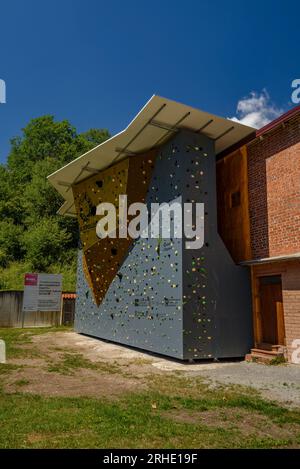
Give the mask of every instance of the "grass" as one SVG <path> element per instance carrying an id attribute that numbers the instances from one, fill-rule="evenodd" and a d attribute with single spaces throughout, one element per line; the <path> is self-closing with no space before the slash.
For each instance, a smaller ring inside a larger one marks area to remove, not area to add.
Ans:
<path id="1" fill-rule="evenodd" d="M 22 387 L 27 385 L 31 382 L 29 380 L 25 379 L 18 379 L 20 380 L 16 380 L 14 383 L 15 386 Z"/>
<path id="2" fill-rule="evenodd" d="M 85 358 L 82 354 L 74 353 L 63 353 L 61 359 L 57 362 L 49 364 L 47 371 L 67 375 L 72 375 L 79 369 L 90 369 L 97 370 L 101 372 L 106 372 L 112 374 L 119 372 L 119 367 L 115 364 L 110 364 L 103 362 L 93 362 Z"/>
<path id="3" fill-rule="evenodd" d="M 1 423 L 0 444 L 1 448 L 111 448 L 270 448 L 295 446 L 300 444 L 299 430 L 300 420 L 299 412 L 289 410 L 257 398 L 234 395 L 224 401 L 222 394 L 195 398 L 189 398 L 170 396 L 154 392 L 127 395 L 117 401 L 101 400 L 89 398 L 47 398 L 18 393 L 10 395 L 0 394 L 0 415 Z M 278 438 L 260 436 L 251 432 L 244 433 L 230 421 L 229 428 L 218 427 L 218 420 L 213 427 L 200 423 L 191 423 L 179 422 L 166 416 L 166 412 L 176 409 L 176 413 L 182 410 L 194 413 L 210 409 L 221 409 L 243 409 L 252 413 L 254 419 L 257 414 L 263 415 L 268 421 L 281 427 L 288 425 L 297 425 L 297 432 L 286 437 Z"/>
<path id="4" fill-rule="evenodd" d="M 269 365 L 277 366 L 280 365 L 286 365 L 286 358 L 285 360 L 284 356 L 278 356 L 274 358 L 270 361 Z"/>
<path id="5" fill-rule="evenodd" d="M 30 263 L 26 262 L 20 262 L 14 261 L 16 262 L 11 262 L 9 266 L 5 267 L 0 267 L 0 290 L 24 290 L 24 274 L 27 272 L 31 272 L 31 268 Z"/>
<path id="6" fill-rule="evenodd" d="M 10 263 L 7 267 L 0 267 L 0 290 L 24 290 L 24 274 L 33 270 L 29 262 L 23 261 L 19 262 L 15 261 Z M 76 291 L 76 267 L 77 263 L 74 257 L 74 261 L 68 264 L 54 264 L 50 266 L 47 270 L 48 273 L 61 273 L 63 276 L 63 291 Z"/>
<path id="7" fill-rule="evenodd" d="M 9 363 L 3 364 L 1 362 L 0 367 L 0 376 L 6 374 L 11 373 L 9 372 L 14 371 L 20 369 L 21 367 L 20 365 L 8 364 Z"/>
<path id="8" fill-rule="evenodd" d="M 222 386 L 211 388 L 199 377 L 185 377 L 178 373 L 161 375 L 149 373 L 145 378 L 146 390 L 129 393 L 125 392 L 114 398 L 65 397 L 33 395 L 22 390 L 30 391 L 30 378 L 22 376 L 14 378 L 10 373 L 27 366 L 9 363 L 0 366 L 0 448 L 217 448 L 281 448 L 300 447 L 300 409 L 292 410 L 261 398 L 255 390 L 238 386 Z M 115 363 L 99 362 L 92 362 L 77 352 L 71 353 L 57 347 L 59 358 L 55 363 L 44 362 L 48 368 L 47 372 L 65 375 L 76 375 L 77 371 L 84 368 L 92 369 L 99 373 L 124 375 L 124 367 Z M 0 335 L 7 343 L 9 358 L 21 357 L 23 348 L 29 348 L 34 334 L 40 334 L 64 329 L 45 328 L 43 329 L 0 329 Z M 4 392 L 2 384 L 7 379 L 14 383 L 9 392 Z M 126 368 L 126 378 L 131 370 Z"/>
<path id="9" fill-rule="evenodd" d="M 36 347 L 26 347 L 32 343 L 32 337 L 35 335 L 45 334 L 45 333 L 70 330 L 70 327 L 60 326 L 62 327 L 32 328 L 27 328 L 23 329 L 19 328 L 0 328 L 0 339 L 4 340 L 6 345 L 6 354 L 8 359 L 13 358 L 36 358 L 42 355 Z"/>

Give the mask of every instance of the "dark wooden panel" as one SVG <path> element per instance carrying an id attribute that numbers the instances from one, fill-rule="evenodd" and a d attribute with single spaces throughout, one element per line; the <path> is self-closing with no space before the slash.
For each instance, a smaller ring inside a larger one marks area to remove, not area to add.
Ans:
<path id="1" fill-rule="evenodd" d="M 63 302 L 62 317 L 62 324 L 65 325 L 73 325 L 74 321 L 75 311 L 75 298 L 64 298 Z"/>
<path id="2" fill-rule="evenodd" d="M 218 219 L 218 231 L 231 255 L 236 262 L 246 260 L 251 258 L 250 231 L 248 201 L 247 153 L 246 147 L 243 147 L 217 162 L 217 197 Z"/>

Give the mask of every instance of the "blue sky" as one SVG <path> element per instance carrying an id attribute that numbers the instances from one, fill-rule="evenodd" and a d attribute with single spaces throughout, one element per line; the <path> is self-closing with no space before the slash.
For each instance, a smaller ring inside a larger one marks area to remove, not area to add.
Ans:
<path id="1" fill-rule="evenodd" d="M 18 134 L 31 118 L 50 113 L 58 119 L 69 119 L 81 132 L 93 127 L 106 127 L 114 134 L 123 128 L 154 93 L 168 97 L 225 117 L 235 117 L 237 104 L 241 100 L 239 117 L 247 116 L 249 106 L 266 120 L 293 106 L 290 101 L 292 80 L 300 77 L 299 31 L 300 3 L 295 1 L 260 0 L 244 1 L 210 1 L 122 0 L 53 0 L 49 2 L 37 0 L 11 0 L 0 4 L 0 78 L 5 80 L 7 88 L 7 104 L 0 104 L 0 161 L 5 161 L 9 148 L 9 139 Z M 258 94 L 250 96 L 251 91 Z"/>

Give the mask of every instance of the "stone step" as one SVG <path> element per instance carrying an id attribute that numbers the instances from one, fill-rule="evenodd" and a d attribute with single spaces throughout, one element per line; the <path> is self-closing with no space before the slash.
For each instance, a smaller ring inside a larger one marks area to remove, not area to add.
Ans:
<path id="1" fill-rule="evenodd" d="M 277 345 L 266 343 L 260 343 L 256 348 L 258 349 L 274 351 L 282 351 L 284 346 L 283 345 L 275 344 Z"/>
<path id="2" fill-rule="evenodd" d="M 284 353 L 281 351 L 260 349 L 254 348 L 255 349 L 251 349 L 251 353 L 246 355 L 245 360 L 248 361 L 253 361 L 263 363 L 269 363 L 274 359 L 278 357 L 284 357 Z"/>
<path id="3" fill-rule="evenodd" d="M 251 350 L 251 354 L 260 354 L 268 356 L 271 356 L 273 358 L 277 356 L 277 355 L 281 353 L 275 350 L 269 350 L 254 348 L 252 349 Z"/>

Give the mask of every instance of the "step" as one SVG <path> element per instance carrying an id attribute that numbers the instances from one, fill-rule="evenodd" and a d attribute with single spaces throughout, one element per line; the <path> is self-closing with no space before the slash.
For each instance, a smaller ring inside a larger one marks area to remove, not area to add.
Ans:
<path id="1" fill-rule="evenodd" d="M 271 362 L 275 357 L 268 356 L 261 354 L 247 354 L 245 358 L 246 361 L 251 362 L 255 362 L 267 364 Z"/>
<path id="2" fill-rule="evenodd" d="M 251 354 L 257 354 L 265 356 L 269 356 L 273 358 L 279 355 L 280 355 L 284 354 L 275 350 L 269 350 L 254 348 L 252 349 L 251 350 Z"/>
<path id="3" fill-rule="evenodd" d="M 260 343 L 254 348 L 265 350 L 269 350 L 271 351 L 273 346 L 271 344 L 267 343 Z"/>
<path id="4" fill-rule="evenodd" d="M 255 361 L 263 363 L 268 363 L 270 362 L 277 357 L 283 357 L 284 353 L 280 351 L 260 349 L 254 348 L 255 349 L 251 349 L 251 353 L 246 355 L 245 360 L 248 361 Z"/>
<path id="5" fill-rule="evenodd" d="M 284 345 L 272 345 L 272 350 L 277 351 L 279 353 L 284 353 Z"/>
<path id="6" fill-rule="evenodd" d="M 261 343 L 255 348 L 263 350 L 276 351 L 282 351 L 284 346 L 282 345 L 276 344 L 263 343 Z"/>

